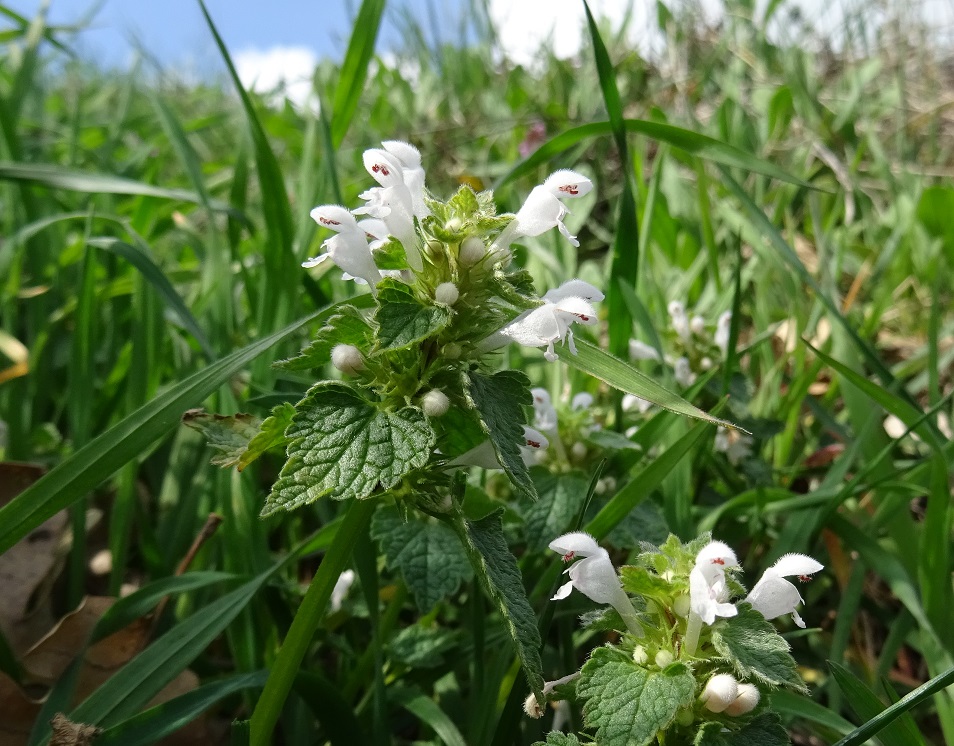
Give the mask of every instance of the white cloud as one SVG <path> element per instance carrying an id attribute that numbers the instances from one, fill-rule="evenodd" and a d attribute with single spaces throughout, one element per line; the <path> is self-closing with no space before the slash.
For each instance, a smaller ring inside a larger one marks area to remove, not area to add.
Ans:
<path id="1" fill-rule="evenodd" d="M 303 46 L 275 46 L 264 50 L 248 48 L 234 54 L 233 59 L 240 79 L 245 87 L 260 93 L 273 96 L 272 103 L 279 103 L 286 97 L 296 106 L 315 111 L 319 103 L 313 92 L 313 75 L 318 62 L 317 56 L 313 50 Z"/>

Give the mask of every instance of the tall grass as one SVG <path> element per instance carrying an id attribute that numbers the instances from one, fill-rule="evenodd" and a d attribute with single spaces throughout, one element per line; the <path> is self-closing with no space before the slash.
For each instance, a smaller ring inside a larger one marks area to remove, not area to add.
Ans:
<path id="1" fill-rule="evenodd" d="M 230 80 L 186 85 L 141 71 L 108 72 L 64 54 L 72 39 L 42 19 L 14 19 L 0 50 L 0 418 L 5 426 L 4 460 L 42 464 L 50 473 L 0 511 L 0 548 L 6 550 L 59 510 L 71 511 L 71 556 L 50 600 L 60 616 L 90 593 L 115 594 L 128 582 L 140 588 L 119 622 L 145 615 L 167 593 L 176 597 L 153 621 L 153 643 L 86 701 L 74 702 L 68 674 L 58 679 L 28 742 L 44 743 L 56 705 L 79 721 L 106 727 L 105 743 L 150 743 L 214 705 L 212 723 L 247 718 L 314 569 L 342 523 L 333 504 L 263 521 L 257 517 L 279 463 L 265 458 L 239 475 L 216 468 L 202 438 L 177 424 L 190 406 L 265 416 L 278 401 L 295 401 L 311 380 L 268 365 L 298 351 L 325 307 L 354 293 L 333 271 L 313 279 L 297 266 L 323 241 L 307 213 L 319 201 L 355 205 L 365 182 L 359 154 L 384 139 L 405 138 L 422 148 L 431 191 L 450 195 L 460 183 L 494 190 L 501 208 L 515 211 L 523 194 L 555 167 L 575 166 L 593 177 L 599 192 L 568 219 L 580 249 L 547 237 L 516 255 L 543 290 L 576 275 L 608 289 L 609 347 L 624 355 L 628 339 L 665 337 L 667 302 L 677 298 L 709 319 L 733 307 L 738 350 L 720 376 L 687 392 L 704 409 L 714 408 L 754 433 L 755 456 L 736 467 L 714 449 L 711 430 L 660 412 L 633 438 L 656 458 L 618 454 L 609 462 L 619 488 L 610 511 L 587 517 L 601 538 L 639 505 L 685 539 L 705 529 L 744 551 L 746 567 L 764 567 L 787 551 L 823 556 L 829 571 L 803 591 L 816 630 L 789 637 L 813 697 L 778 696 L 796 743 L 832 743 L 908 692 L 954 666 L 951 573 L 952 290 L 954 255 L 950 54 L 912 23 L 867 28 L 836 49 L 820 37 L 773 43 L 747 2 L 732 7 L 717 30 L 659 6 L 667 62 L 645 60 L 611 35 L 604 57 L 588 48 L 574 61 L 544 55 L 532 71 L 495 60 L 488 43 L 427 49 L 424 30 L 410 26 L 400 65 L 387 65 L 371 55 L 384 3 L 365 0 L 344 61 L 314 71 L 321 116 L 267 102 Z M 280 718 L 284 743 L 532 743 L 544 731 L 518 715 L 524 692 L 501 626 L 469 583 L 430 610 L 416 611 L 399 572 L 373 561 L 361 579 L 378 578 L 322 622 Z M 948 690 L 939 689 L 903 713 L 882 744 L 954 743 L 954 703 Z M 528 507 L 515 505 L 507 518 L 537 612 L 544 613 L 553 569 L 524 534 Z M 547 674 L 570 668 L 598 639 L 573 631 L 573 614 L 558 608 L 542 651 Z M 589 376 L 510 351 L 510 362 L 555 393 L 586 388 L 600 395 L 612 424 L 614 402 Z M 137 715 L 167 682 L 191 665 L 204 684 L 159 710 Z M 0 671 L 20 682 L 22 653 L 0 639 Z M 194 556 L 189 550 L 211 512 L 223 516 L 222 528 Z M 90 575 L 89 558 L 102 547 L 111 550 L 112 566 L 106 579 Z M 543 127 L 543 153 L 524 159 L 520 145 Z M 905 435 L 888 435 L 882 425 L 889 413 L 902 421 Z M 617 558 L 624 561 L 636 544 L 616 536 Z M 190 586 L 185 580 L 208 570 L 227 573 Z M 421 635 L 417 659 L 408 649 L 408 628 Z M 101 524 L 88 529 L 91 506 L 105 511 Z M 489 501 L 493 480 L 470 488 Z M 678 138 L 687 129 L 711 138 Z"/>

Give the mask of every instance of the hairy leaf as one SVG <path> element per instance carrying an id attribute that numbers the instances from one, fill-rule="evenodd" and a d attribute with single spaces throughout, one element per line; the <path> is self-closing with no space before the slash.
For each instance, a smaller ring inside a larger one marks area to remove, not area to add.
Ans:
<path id="1" fill-rule="evenodd" d="M 291 510 L 327 495 L 335 499 L 364 498 L 377 491 L 387 491 L 410 471 L 427 463 L 434 443 L 434 434 L 421 410 L 415 407 L 407 407 L 398 411 L 385 411 L 364 399 L 347 385 L 334 382 L 322 382 L 313 387 L 297 406 L 297 411 L 285 434 L 289 440 L 287 460 L 261 514 L 266 516 L 280 509 Z"/>
<path id="2" fill-rule="evenodd" d="M 228 416 L 209 413 L 201 409 L 190 409 L 181 416 L 183 424 L 203 434 L 209 446 L 220 453 L 211 458 L 211 463 L 218 466 L 229 467 L 238 465 L 250 442 L 257 434 L 262 424 L 262 420 L 249 414 L 241 413 Z"/>
<path id="3" fill-rule="evenodd" d="M 387 278 L 379 284 L 378 298 L 379 306 L 374 317 L 378 327 L 377 335 L 378 351 L 395 350 L 407 348 L 439 332 L 449 324 L 453 312 L 447 307 L 436 305 L 427 305 L 418 300 L 410 288 L 400 281 Z"/>
<path id="4" fill-rule="evenodd" d="M 525 520 L 528 548 L 533 551 L 541 551 L 546 548 L 550 541 L 574 528 L 573 523 L 579 514 L 587 495 L 588 481 L 576 473 L 554 475 L 543 469 L 534 469 L 535 481 L 539 499 L 529 507 L 525 514 Z"/>
<path id="5" fill-rule="evenodd" d="M 358 308 L 351 305 L 345 305 L 329 318 L 316 334 L 314 340 L 295 357 L 276 362 L 274 366 L 292 370 L 308 370 L 322 367 L 329 362 L 331 349 L 339 344 L 349 344 L 363 349 L 370 346 L 371 327 Z"/>
<path id="6" fill-rule="evenodd" d="M 762 712 L 739 730 L 727 731 L 723 724 L 714 722 L 704 724 L 699 730 L 693 742 L 694 746 L 790 746 L 791 742 L 786 731 L 782 726 L 778 714 L 771 712 Z"/>
<path id="7" fill-rule="evenodd" d="M 273 408 L 270 415 L 262 422 L 258 433 L 249 441 L 245 450 L 240 456 L 237 465 L 240 472 L 269 449 L 285 445 L 287 441 L 285 434 L 296 412 L 296 408 L 287 401 Z"/>
<path id="8" fill-rule="evenodd" d="M 770 686 L 785 686 L 794 690 L 807 693 L 807 689 L 797 673 L 796 664 L 791 655 L 788 643 L 760 613 L 747 604 L 741 602 L 736 616 L 721 620 L 712 626 L 712 642 L 717 652 L 732 664 L 740 678 L 757 680 Z"/>

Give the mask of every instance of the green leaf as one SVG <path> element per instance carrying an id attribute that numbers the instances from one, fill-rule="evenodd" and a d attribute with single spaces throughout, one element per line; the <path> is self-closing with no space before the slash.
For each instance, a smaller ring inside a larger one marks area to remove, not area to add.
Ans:
<path id="1" fill-rule="evenodd" d="M 177 426 L 183 411 L 196 405 L 259 355 L 321 314 L 313 314 L 202 369 L 169 388 L 66 459 L 0 510 L 0 552 L 5 551 L 48 518 L 86 495 L 128 461 L 144 452 L 151 444 Z"/>
<path id="2" fill-rule="evenodd" d="M 111 727 L 96 738 L 96 746 L 147 746 L 173 733 L 194 720 L 214 704 L 229 695 L 242 689 L 259 688 L 264 685 L 267 675 L 266 670 L 252 673 L 233 676 L 204 685 Z"/>
<path id="3" fill-rule="evenodd" d="M 597 742 L 603 746 L 647 746 L 655 741 L 657 733 L 670 725 L 680 709 L 691 705 L 694 696 L 695 681 L 688 666 L 680 662 L 673 663 L 660 671 L 651 671 L 636 665 L 628 655 L 614 648 L 604 647 L 596 649 L 582 669 L 577 688 L 578 696 L 584 700 L 583 712 L 586 725 L 597 729 Z"/>
<path id="4" fill-rule="evenodd" d="M 869 721 L 878 716 L 885 710 L 885 706 L 880 700 L 877 695 L 845 667 L 833 661 L 828 662 L 836 682 L 853 710 L 863 721 Z M 924 746 L 924 740 L 920 735 L 914 722 L 909 713 L 903 712 L 895 720 L 887 722 L 881 730 L 878 738 L 884 743 L 893 746 Z"/>
<path id="5" fill-rule="evenodd" d="M 340 70 L 332 104 L 332 114 L 331 134 L 334 147 L 338 148 L 342 143 L 357 109 L 363 90 L 385 6 L 385 0 L 364 0 L 356 17 L 348 47 Z"/>
<path id="6" fill-rule="evenodd" d="M 262 422 L 258 433 L 249 441 L 246 449 L 240 456 L 238 462 L 238 471 L 242 471 L 251 463 L 267 451 L 284 445 L 288 442 L 285 433 L 291 423 L 296 411 L 295 407 L 287 401 L 273 408 L 270 415 Z"/>
<path id="7" fill-rule="evenodd" d="M 773 712 L 762 712 L 739 730 L 725 731 L 725 724 L 717 722 L 710 722 L 703 725 L 698 732 L 694 742 L 694 746 L 790 746 L 791 741 L 777 714 Z"/>
<path id="8" fill-rule="evenodd" d="M 668 605 L 673 597 L 673 588 L 672 584 L 655 573 L 642 566 L 627 566 L 620 567 L 620 575 L 624 589 L 628 594 L 645 597 L 662 601 Z"/>
<path id="9" fill-rule="evenodd" d="M 378 326 L 377 335 L 378 348 L 375 352 L 404 349 L 412 346 L 444 329 L 450 323 L 453 313 L 449 307 L 438 305 L 427 305 L 418 300 L 409 286 L 402 282 L 386 277 L 378 286 L 378 306 L 374 319 Z"/>
<path id="10" fill-rule="evenodd" d="M 502 508 L 478 521 L 464 521 L 455 525 L 477 576 L 507 624 L 508 630 L 514 642 L 530 688 L 540 702 L 544 701 L 542 690 L 544 681 L 539 650 L 542 644 L 538 628 L 536 615 L 527 598 L 517 561 L 510 551 L 502 529 Z"/>
<path id="11" fill-rule="evenodd" d="M 376 266 L 382 270 L 404 270 L 410 267 L 404 247 L 397 239 L 392 237 L 382 245 L 374 249 L 373 254 L 373 260 Z"/>
<path id="12" fill-rule="evenodd" d="M 209 446 L 220 453 L 212 458 L 210 463 L 223 467 L 229 467 L 237 465 L 252 439 L 256 436 L 262 424 L 262 420 L 249 414 L 241 413 L 227 416 L 209 413 L 201 409 L 192 409 L 182 414 L 182 423 L 199 432 L 204 436 Z"/>
<path id="13" fill-rule="evenodd" d="M 277 362 L 273 365 L 290 370 L 308 370 L 324 367 L 330 360 L 331 349 L 338 344 L 349 344 L 364 349 L 369 346 L 372 333 L 371 327 L 358 308 L 350 304 L 339 307 L 337 313 L 329 317 L 324 325 L 318 330 L 313 341 L 295 357 Z"/>
<path id="14" fill-rule="evenodd" d="M 372 524 L 372 535 L 379 544 L 386 558 L 389 568 L 400 572 L 421 611 L 426 613 L 436 604 L 454 593 L 462 582 L 471 577 L 470 564 L 457 536 L 450 527 L 435 520 L 415 520 L 405 521 L 395 507 L 385 506 L 376 511 Z"/>
<path id="15" fill-rule="evenodd" d="M 807 182 L 789 174 L 770 161 L 765 160 L 733 146 L 700 133 L 659 122 L 626 118 L 623 122 L 628 132 L 642 134 L 704 159 L 728 166 L 737 167 L 794 184 L 811 187 Z M 590 123 L 568 129 L 551 139 L 500 179 L 494 189 L 523 177 L 537 172 L 540 167 L 585 140 L 613 133 L 613 125 L 607 121 Z"/>
<path id="16" fill-rule="evenodd" d="M 459 636 L 450 630 L 437 627 L 426 627 L 419 624 L 415 624 L 400 631 L 391 641 L 388 646 L 392 659 L 413 668 L 429 668 L 443 665 L 445 661 L 444 654 L 452 650 L 460 644 Z M 459 540 L 454 536 L 454 543 L 459 545 Z M 468 565 L 468 575 L 470 570 Z"/>
<path id="17" fill-rule="evenodd" d="M 569 734 L 558 731 L 553 731 L 547 734 L 545 742 L 537 741 L 532 746 L 580 746 L 580 742 L 575 734 L 569 733 Z"/>
<path id="18" fill-rule="evenodd" d="M 525 420 L 522 407 L 531 405 L 533 400 L 527 375 L 517 371 L 502 371 L 489 376 L 472 370 L 467 375 L 469 397 L 493 446 L 499 462 L 509 477 L 518 495 L 536 500 L 536 491 L 526 466 L 523 461 L 520 449 L 526 443 L 523 428 Z"/>
<path id="19" fill-rule="evenodd" d="M 535 482 L 539 499 L 528 508 L 524 516 L 528 549 L 537 552 L 544 550 L 552 540 L 574 528 L 574 522 L 579 515 L 587 496 L 588 481 L 577 474 L 563 474 L 555 475 L 542 468 L 534 470 Z"/>
<path id="20" fill-rule="evenodd" d="M 739 429 L 736 425 L 709 415 L 665 388 L 624 361 L 583 340 L 576 340 L 577 351 L 576 355 L 565 347 L 556 347 L 557 354 L 568 365 L 591 375 L 624 392 L 636 395 L 672 412 L 730 428 Z"/>
<path id="21" fill-rule="evenodd" d="M 807 693 L 807 688 L 799 676 L 787 642 L 761 614 L 746 603 L 739 603 L 737 616 L 720 620 L 711 627 L 712 642 L 717 652 L 729 661 L 741 679 L 754 679 L 771 687 L 784 686 L 799 692 Z"/>
<path id="22" fill-rule="evenodd" d="M 314 386 L 297 406 L 297 411 L 285 434 L 289 438 L 288 459 L 272 489 L 262 513 L 265 517 L 280 509 L 291 510 L 328 495 L 334 499 L 365 498 L 376 492 L 386 491 L 394 486 L 410 471 L 427 463 L 434 443 L 434 433 L 422 411 L 415 407 L 407 407 L 395 412 L 382 410 L 367 401 L 347 385 L 335 382 L 323 382 Z"/>
<path id="23" fill-rule="evenodd" d="M 440 742 L 446 746 L 467 746 L 467 743 L 453 721 L 433 699 L 425 695 L 415 688 L 398 687 L 389 688 L 389 699 L 396 702 L 431 728 L 438 737 Z"/>

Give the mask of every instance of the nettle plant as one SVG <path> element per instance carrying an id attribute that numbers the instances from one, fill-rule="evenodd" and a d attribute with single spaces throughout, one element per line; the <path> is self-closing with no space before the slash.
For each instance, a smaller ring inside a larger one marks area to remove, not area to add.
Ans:
<path id="1" fill-rule="evenodd" d="M 568 564 L 569 581 L 558 590 L 553 600 L 565 599 L 575 589 L 595 602 L 608 605 L 607 611 L 585 616 L 583 623 L 598 630 L 617 630 L 620 641 L 595 649 L 580 671 L 544 685 L 544 699 L 554 703 L 568 699 L 581 702 L 585 726 L 595 732 L 595 743 L 607 746 L 647 746 L 654 743 L 705 746 L 782 746 L 791 743 L 778 715 L 770 710 L 768 694 L 781 686 L 797 692 L 806 691 L 787 643 L 768 620 L 790 613 L 798 626 L 806 627 L 795 608 L 802 602 L 798 588 L 785 578 L 796 577 L 805 582 L 823 566 L 810 557 L 798 554 L 785 555 L 769 568 L 748 594 L 735 577 L 740 568 L 733 549 L 706 534 L 685 545 L 672 536 L 659 547 L 646 546 L 631 566 L 622 566 L 618 575 L 607 552 L 587 533 L 575 532 L 557 538 L 550 545 Z M 581 743 L 577 736 L 551 732 L 545 744 L 566 746 Z M 524 706 L 531 717 L 543 716 L 543 701 L 531 693 Z"/>
<path id="2" fill-rule="evenodd" d="M 542 349 L 548 362 L 557 360 L 556 344 L 576 353 L 573 325 L 595 326 L 601 291 L 575 278 L 538 296 L 527 270 L 512 268 L 511 243 L 556 228 L 577 246 L 564 224 L 565 201 L 591 191 L 591 180 L 570 170 L 557 171 L 533 190 L 517 214 L 497 215 L 492 194 L 463 186 L 444 203 L 427 192 L 419 151 L 407 143 L 391 141 L 364 153 L 364 165 L 379 185 L 363 193 L 364 207 L 318 206 L 311 213 L 317 224 L 334 232 L 323 244 L 324 253 L 303 263 L 309 269 L 330 261 L 369 291 L 330 309 L 312 342 L 299 355 L 275 364 L 290 371 L 336 370 L 339 378 L 315 382 L 296 405 L 282 404 L 264 422 L 242 414 L 226 418 L 193 411 L 185 422 L 203 431 L 220 452 L 215 463 L 244 467 L 267 450 L 284 448 L 287 458 L 265 502 L 262 516 L 300 509 L 322 499 L 347 501 L 345 517 L 295 620 L 252 721 L 253 729 L 274 720 L 323 610 L 361 528 L 348 527 L 348 518 L 361 514 L 392 568 L 400 570 L 419 608 L 427 612 L 473 573 L 490 596 L 515 644 L 537 710 L 572 686 L 601 744 L 647 743 L 669 731 L 705 733 L 710 740 L 755 727 L 779 728 L 756 702 L 768 686 L 802 687 L 784 643 L 752 605 L 710 627 L 709 606 L 697 608 L 690 570 L 697 550 L 671 542 L 640 557 L 641 565 L 624 569 L 622 586 L 606 552 L 585 534 L 570 534 L 552 544 L 566 559 L 582 556 L 555 598 L 564 598 L 574 587 L 616 610 L 602 620 L 624 632 L 621 644 L 596 650 L 579 677 L 544 685 L 537 620 L 502 526 L 502 508 L 473 520 L 463 510 L 469 467 L 503 470 L 515 500 L 537 499 L 529 467 L 543 464 L 555 472 L 570 470 L 601 450 L 632 446 L 624 436 L 600 430 L 590 394 L 578 393 L 559 416 L 546 390 L 533 388 L 523 372 L 502 369 L 498 349 L 511 342 Z M 727 682 L 732 677 L 735 699 L 754 702 L 743 713 L 696 702 L 710 680 Z M 435 552 L 442 557 L 442 581 L 436 584 L 407 557 L 419 553 L 425 561 Z M 732 576 L 734 559 L 717 573 L 726 590 L 739 590 Z M 620 737 L 621 695 L 631 722 Z M 725 603 L 715 612 L 722 618 L 738 608 Z M 626 592 L 640 594 L 641 605 L 634 608 Z M 552 438 L 553 453 L 543 455 Z"/>

